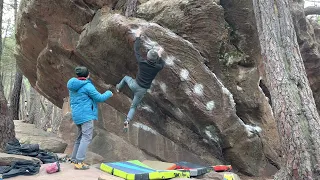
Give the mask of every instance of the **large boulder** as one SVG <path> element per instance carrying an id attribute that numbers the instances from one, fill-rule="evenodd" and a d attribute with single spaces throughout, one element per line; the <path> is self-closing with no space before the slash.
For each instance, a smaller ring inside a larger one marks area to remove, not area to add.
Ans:
<path id="1" fill-rule="evenodd" d="M 17 36 L 20 56 L 19 66 L 28 65 L 23 71 L 36 89 L 61 108 L 64 99 L 68 94 L 65 84 L 73 75 L 73 68 L 77 65 L 85 65 L 89 67 L 93 80 L 99 90 L 104 89 L 119 82 L 124 75 L 134 76 L 137 70 L 133 52 L 133 37 L 128 33 L 140 26 L 145 32 L 143 38 L 144 47 L 161 46 L 165 49 L 166 67 L 157 77 L 138 111 L 127 136 L 122 134 L 122 121 L 131 101 L 131 96 L 126 89 L 121 93 L 116 95 L 100 107 L 101 113 L 93 141 L 91 151 L 113 160 L 129 157 L 142 158 L 149 156 L 162 160 L 170 161 L 189 160 L 210 164 L 218 164 L 228 161 L 236 168 L 248 174 L 258 175 L 261 167 L 265 166 L 266 160 L 261 139 L 259 135 L 260 129 L 259 124 L 245 123 L 237 114 L 234 96 L 215 73 L 215 66 L 219 77 L 224 77 L 217 59 L 220 47 L 228 35 L 224 26 L 223 9 L 216 1 L 205 0 L 199 1 L 174 1 L 167 4 L 174 8 L 181 8 L 183 13 L 176 14 L 191 25 L 176 33 L 155 23 L 150 23 L 142 19 L 128 18 L 116 13 L 106 6 L 97 11 L 92 19 L 91 11 L 87 7 L 76 4 L 74 6 L 75 1 L 62 2 L 58 4 L 52 0 L 48 0 L 44 2 L 37 1 L 23 2 L 20 11 Z M 124 146 L 112 146 L 121 154 L 110 155 L 94 145 L 103 143 L 106 149 L 117 142 L 128 143 L 137 154 L 131 153 L 124 154 L 121 150 Z M 51 13 L 51 9 L 59 8 L 58 14 L 49 16 L 40 11 L 42 8 Z M 28 49 L 35 40 L 43 46 L 37 46 L 38 51 Z M 199 33 L 190 31 L 192 24 L 196 24 Z M 44 36 L 35 37 L 40 29 Z M 214 24 L 216 28 L 204 26 L 206 24 Z M 141 5 L 155 2 L 162 3 L 159 1 L 149 1 Z M 172 28 L 169 23 L 160 25 Z M 206 36 L 202 36 L 200 31 L 206 32 Z M 69 16 L 65 16 L 65 12 L 70 12 Z M 210 41 L 211 38 L 221 42 Z"/>
<path id="2" fill-rule="evenodd" d="M 215 2 L 206 0 L 174 1 L 166 1 L 154 0 L 141 5 L 138 10 L 138 17 L 140 17 L 167 27 L 174 32 L 191 42 L 200 52 L 206 59 L 206 65 L 222 80 L 224 85 L 229 89 L 233 96 L 236 104 L 237 114 L 247 125 L 262 127 L 263 131 L 260 134 L 262 141 L 265 155 L 270 161 L 278 167 L 279 165 L 280 144 L 275 121 L 273 117 L 271 108 L 268 101 L 265 97 L 266 96 L 259 86 L 260 78 L 261 80 L 257 66 L 257 61 L 260 57 L 260 51 L 257 31 L 255 28 L 255 18 L 252 6 L 252 1 L 248 0 L 225 0 L 221 1 L 222 7 Z M 238 161 L 238 159 L 229 159 L 232 161 Z M 238 151 L 237 154 L 243 151 Z"/>
<path id="3" fill-rule="evenodd" d="M 244 173 L 251 175 L 263 174 L 265 167 L 279 166 L 280 145 L 275 123 L 269 102 L 270 97 L 263 83 L 263 71 L 260 67 L 261 59 L 251 0 L 140 0 L 136 18 L 126 18 L 122 14 L 125 4 L 125 0 L 34 0 L 30 1 L 22 0 L 17 21 L 17 64 L 35 88 L 57 106 L 62 107 L 64 101 L 68 96 L 66 85 L 68 79 L 74 76 L 74 66 L 83 65 L 89 67 L 93 81 L 99 91 L 105 90 L 119 82 L 124 75 L 136 76 L 137 68 L 133 51 L 133 38 L 130 33 L 139 27 L 144 30 L 142 51 L 144 56 L 147 49 L 153 47 L 164 47 L 166 67 L 160 72 L 137 111 L 134 121 L 130 125 L 130 130 L 126 135 L 122 131 L 122 122 L 131 102 L 132 95 L 127 88 L 99 106 L 99 121 L 95 122 L 94 139 L 89 149 L 109 161 L 133 159 L 156 159 L 170 162 L 184 160 L 207 164 L 231 163 L 234 167 Z M 310 57 L 306 67 L 311 86 L 316 94 L 318 79 L 316 78 L 318 57 L 316 53 L 308 53 L 308 47 L 316 47 L 318 40 L 314 40 L 312 44 L 304 43 L 302 57 Z M 76 133 L 76 128 L 71 119 L 70 109 L 60 125 L 60 135 L 69 145 L 66 152 L 70 153 Z M 295 21 L 302 23 L 299 13 Z M 307 37 L 300 42 L 310 42 Z M 311 52 L 317 52 L 316 48 Z M 318 33 L 315 29 L 314 34 Z"/>
<path id="4" fill-rule="evenodd" d="M 134 122 L 128 133 L 123 133 L 122 126 L 122 120 L 124 115 L 108 105 L 103 104 L 98 107 L 102 112 L 99 121 L 95 121 L 95 128 L 92 142 L 89 147 L 89 150 L 101 156 L 106 162 L 119 161 L 125 161 L 129 159 L 147 160 L 160 159 L 170 162 L 176 162 L 184 159 L 192 162 L 203 163 L 209 163 L 213 161 L 217 164 L 223 163 L 209 156 L 201 158 L 198 155 L 187 150 L 176 143 L 163 136 L 150 127 L 138 122 Z M 64 118 L 59 130 L 59 136 L 69 143 L 66 153 L 71 154 L 74 143 L 76 137 L 77 129 L 71 118 L 65 118 Z M 68 102 L 66 102 L 63 109 L 67 109 Z M 88 157 L 89 161 L 92 159 L 89 152 Z M 69 113 L 65 113 L 67 117 L 69 116 Z"/>
<path id="5" fill-rule="evenodd" d="M 15 125 L 16 137 L 22 145 L 23 144 L 39 144 L 40 148 L 40 149 L 51 152 L 58 153 L 63 153 L 67 147 L 67 143 L 63 140 L 62 139 L 57 137 L 55 134 L 46 132 L 40 129 L 37 129 L 34 124 L 23 123 L 23 122 L 19 120 L 15 120 L 14 123 Z"/>

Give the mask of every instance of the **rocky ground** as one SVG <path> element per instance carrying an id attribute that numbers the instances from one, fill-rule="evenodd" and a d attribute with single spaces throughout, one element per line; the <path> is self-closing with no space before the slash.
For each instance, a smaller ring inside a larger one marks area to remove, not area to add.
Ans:
<path id="1" fill-rule="evenodd" d="M 92 167 L 88 170 L 83 171 L 81 170 L 75 170 L 72 164 L 64 163 L 62 163 L 61 166 L 62 171 L 54 174 L 47 174 L 45 168 L 48 165 L 42 165 L 39 174 L 32 176 L 20 176 L 12 178 L 8 178 L 11 180 L 76 180 L 74 179 L 81 180 L 97 180 L 100 176 L 104 175 L 103 176 L 108 178 L 108 180 L 120 180 L 123 178 L 118 178 L 111 175 L 109 175 L 101 171 L 97 168 L 97 166 Z"/>

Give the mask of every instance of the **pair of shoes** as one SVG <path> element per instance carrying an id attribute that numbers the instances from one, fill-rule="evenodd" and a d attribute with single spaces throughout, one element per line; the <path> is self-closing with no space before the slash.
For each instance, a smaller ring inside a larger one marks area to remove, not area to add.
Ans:
<path id="1" fill-rule="evenodd" d="M 74 168 L 78 170 L 86 170 L 90 168 L 90 166 L 82 162 L 79 162 L 74 164 Z"/>
<path id="2" fill-rule="evenodd" d="M 129 122 L 130 121 L 126 120 L 124 122 L 124 130 L 123 128 L 124 132 L 126 132 L 128 131 Z"/>

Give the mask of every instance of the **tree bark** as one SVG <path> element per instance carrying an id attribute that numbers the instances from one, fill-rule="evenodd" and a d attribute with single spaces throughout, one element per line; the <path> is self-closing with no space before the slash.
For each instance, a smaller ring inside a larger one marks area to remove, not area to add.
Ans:
<path id="1" fill-rule="evenodd" d="M 7 101 L 4 94 L 3 87 L 2 83 L 0 83 L 0 149 L 2 149 L 4 148 L 6 143 L 11 140 L 15 137 L 14 125 L 12 119 L 11 117 L 10 119 L 10 114 L 7 105 Z M 1 4 L 1 0 L 0 0 L 0 2 Z"/>
<path id="2" fill-rule="evenodd" d="M 53 115 L 54 114 L 52 126 L 52 131 L 53 133 L 57 133 L 59 129 L 61 123 L 62 117 L 62 109 L 61 109 L 56 106 L 54 106 L 54 111 Z"/>
<path id="3" fill-rule="evenodd" d="M 27 111 L 28 103 L 28 99 L 26 91 L 26 87 L 25 83 L 22 83 L 21 94 L 20 110 L 20 116 L 22 120 L 26 121 L 28 117 L 28 109 Z"/>
<path id="4" fill-rule="evenodd" d="M 270 92 L 272 99 L 272 106 L 280 137 L 283 153 L 283 164 L 280 171 L 276 174 L 275 179 L 292 180 L 319 179 L 320 167 L 320 119 L 318 114 L 313 96 L 307 77 L 302 58 L 301 57 L 294 27 L 289 7 L 293 0 L 253 0 L 254 9 L 255 13 L 259 36 L 265 74 L 266 84 Z"/>
<path id="5" fill-rule="evenodd" d="M 14 12 L 14 21 L 16 25 L 17 13 L 18 8 L 18 4 L 17 0 L 14 0 L 14 6 L 13 4 Z"/>
<path id="6" fill-rule="evenodd" d="M 15 69 L 17 70 L 15 77 L 14 87 L 11 94 L 10 104 L 10 108 L 11 116 L 13 119 L 14 120 L 18 120 L 19 118 L 20 97 L 22 82 L 23 76 L 19 69 Z"/>
<path id="7" fill-rule="evenodd" d="M 7 101 L 4 94 L 4 89 L 2 83 L 2 81 L 0 81 L 0 149 L 3 149 L 8 141 L 9 141 L 15 137 L 14 125 L 12 119 L 10 118 L 10 114 L 8 110 L 7 103 Z M 0 62 L 1 64 L 2 46 L 2 40 L 1 42 L 2 36 L 2 24 L 3 4 L 3 0 L 0 0 Z M 0 74 L 2 72 L 0 68 Z M 2 79 L 1 75 L 0 75 L 0 79 Z"/>
<path id="8" fill-rule="evenodd" d="M 52 125 L 52 116 L 53 108 L 53 104 L 47 100 L 47 102 L 45 114 L 44 121 L 41 126 L 42 126 L 41 128 L 46 131 L 47 129 L 48 128 L 52 126 L 51 123 Z"/>
<path id="9" fill-rule="evenodd" d="M 19 69 L 17 65 L 16 66 L 16 73 L 15 77 L 14 86 L 10 99 L 10 111 L 13 119 L 15 120 L 19 119 L 19 111 L 21 88 L 22 83 L 23 75 Z M 17 8 L 18 8 L 17 4 L 17 0 L 14 0 L 14 21 L 16 24 Z"/>
<path id="10" fill-rule="evenodd" d="M 40 117 L 40 115 L 39 115 L 41 110 L 40 103 L 40 96 L 36 91 L 35 89 L 31 87 L 30 90 L 30 100 L 29 106 L 30 104 L 29 113 L 29 117 L 27 121 L 27 122 L 31 124 L 35 124 L 39 121 Z"/>
<path id="11" fill-rule="evenodd" d="M 305 16 L 312 15 L 320 15 L 320 7 L 310 6 L 311 7 L 306 7 L 304 11 L 305 11 Z"/>
<path id="12" fill-rule="evenodd" d="M 135 16 L 137 8 L 137 0 L 127 0 L 126 7 L 125 16 L 127 17 L 131 17 L 129 16 L 133 17 Z"/>
<path id="13" fill-rule="evenodd" d="M 13 79 L 14 72 L 13 73 L 11 70 L 10 75 L 9 83 L 10 81 L 8 93 L 7 99 L 8 98 L 10 106 L 9 104 L 10 107 L 11 105 L 10 99 L 11 101 L 10 97 L 12 96 L 13 89 L 14 79 L 13 81 L 14 77 Z"/>

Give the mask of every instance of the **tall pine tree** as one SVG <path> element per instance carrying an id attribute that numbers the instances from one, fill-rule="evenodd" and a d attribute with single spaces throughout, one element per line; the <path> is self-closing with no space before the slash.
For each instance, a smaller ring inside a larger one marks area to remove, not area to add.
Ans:
<path id="1" fill-rule="evenodd" d="M 1 78 L 2 72 L 1 68 L 0 70 L 0 116 L 0 149 L 4 148 L 5 144 L 9 141 L 15 137 L 14 125 L 11 117 L 10 116 L 9 110 L 7 106 L 7 101 L 4 94 L 4 90 L 2 82 L 2 76 Z M 3 5 L 3 0 L 0 0 L 0 65 L 1 63 L 1 57 L 3 48 L 2 45 L 2 25 Z"/>
<path id="2" fill-rule="evenodd" d="M 280 171 L 276 174 L 275 179 L 288 180 L 315 180 L 320 178 L 320 120 L 310 86 L 307 77 L 302 57 L 301 57 L 294 26 L 290 10 L 290 5 L 294 2 L 291 0 L 253 0 L 254 8 L 256 19 L 264 68 L 266 84 L 271 94 L 273 112 L 276 119 L 282 147 L 283 163 Z"/>

